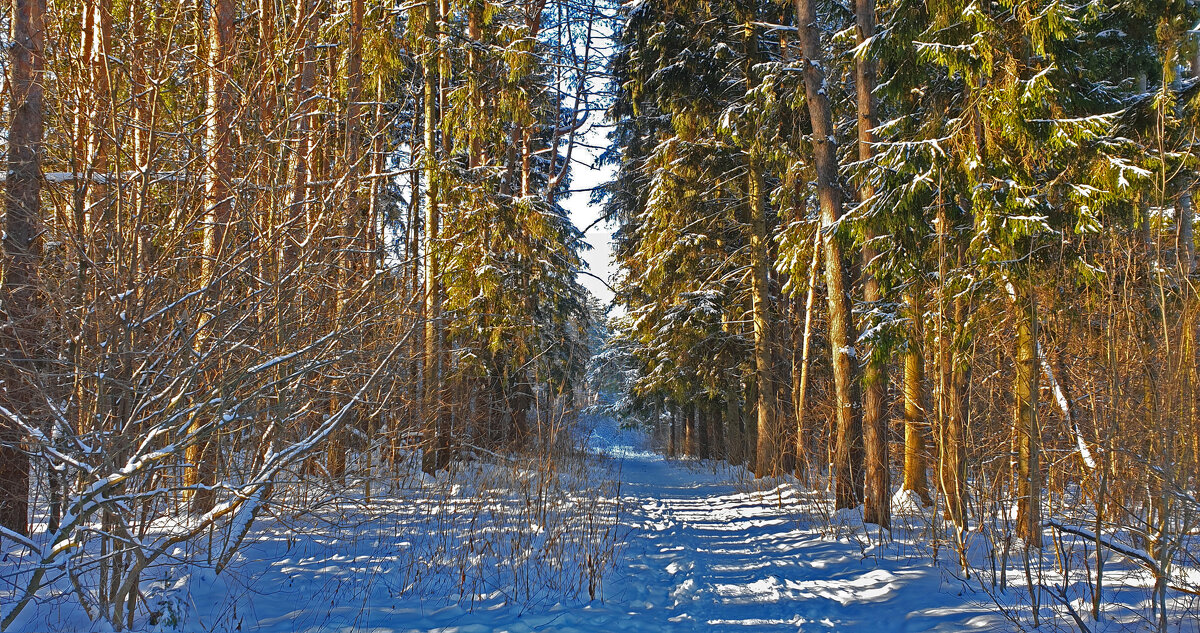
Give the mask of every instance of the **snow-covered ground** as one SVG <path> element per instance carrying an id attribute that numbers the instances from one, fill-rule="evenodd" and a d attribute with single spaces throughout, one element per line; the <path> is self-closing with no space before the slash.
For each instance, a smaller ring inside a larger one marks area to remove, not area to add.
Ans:
<path id="1" fill-rule="evenodd" d="M 220 576 L 195 563 L 162 569 L 163 579 L 147 598 L 161 610 L 150 630 L 339 631 L 477 633 L 489 631 L 840 631 L 844 632 L 1018 630 L 976 576 L 963 580 L 954 552 L 944 544 L 937 563 L 927 544 L 929 515 L 902 515 L 892 538 L 882 542 L 851 513 L 829 514 L 817 497 L 786 482 L 753 482 L 735 469 L 694 461 L 668 460 L 645 449 L 638 434 L 618 429 L 611 420 L 598 420 L 590 441 L 621 484 L 596 496 L 590 511 L 526 513 L 509 508 L 501 521 L 487 519 L 505 506 L 489 499 L 486 484 L 467 492 L 453 485 L 425 497 L 376 501 L 372 510 L 335 503 L 299 518 L 264 521 L 239 561 Z M 19 627 L 31 630 L 77 630 L 81 625 L 78 611 L 62 600 L 29 613 Z M 1114 617 L 1087 625 L 1092 631 L 1143 630 L 1147 622 L 1135 600 L 1111 608 Z M 1072 624 L 1045 598 L 1044 630 L 1069 630 Z M 1023 604 L 1024 576 L 1012 570 L 1003 604 Z M 598 585 L 588 588 L 587 565 L 611 566 Z M 522 531 L 501 529 L 524 516 L 537 517 Z M 616 550 L 605 549 L 606 530 L 616 522 Z M 1121 564 L 1113 560 L 1113 586 L 1119 586 Z M 1182 631 L 1196 631 L 1197 624 L 1184 615 Z M 1028 624 L 1028 609 L 1017 608 L 1015 618 Z M 1117 597 L 1147 597 L 1143 587 Z M 180 559 L 197 560 L 196 552 L 180 552 Z M 1073 584 L 1071 598 L 1083 597 Z"/>

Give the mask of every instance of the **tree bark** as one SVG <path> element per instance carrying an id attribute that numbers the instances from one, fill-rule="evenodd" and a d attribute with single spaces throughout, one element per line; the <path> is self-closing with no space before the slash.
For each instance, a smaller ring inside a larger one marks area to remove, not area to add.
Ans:
<path id="1" fill-rule="evenodd" d="M 309 195 L 308 186 L 311 176 L 314 149 L 312 132 L 315 107 L 314 93 L 316 78 L 316 50 L 315 35 L 319 18 L 314 0 L 297 0 L 298 58 L 296 63 L 298 76 L 295 85 L 295 129 L 293 135 L 294 142 L 290 200 L 288 204 L 289 217 L 283 218 L 283 226 L 306 226 L 310 231 L 315 228 L 308 224 Z M 298 257 L 295 235 L 284 239 L 286 254 L 280 259 L 285 272 L 279 276 L 285 278 L 287 270 L 296 265 Z"/>
<path id="2" fill-rule="evenodd" d="M 8 165 L 6 185 L 3 277 L 0 282 L 0 370 L 3 387 L 0 391 L 0 402 L 31 425 L 37 422 L 41 408 L 37 404 L 42 397 L 38 385 L 37 364 L 42 354 L 39 271 L 42 259 L 41 218 L 41 156 L 43 140 L 43 85 L 45 18 L 46 0 L 14 0 L 12 16 L 12 38 L 9 45 L 10 124 L 8 134 Z M 20 534 L 28 534 L 29 460 L 21 445 L 26 433 L 6 417 L 0 420 L 0 526 Z"/>
<path id="3" fill-rule="evenodd" d="M 206 298 L 206 307 L 199 316 L 194 346 L 198 357 L 202 358 L 210 352 L 211 334 L 209 323 L 220 302 L 218 268 L 221 261 L 233 210 L 233 192 L 229 186 L 232 180 L 233 158 L 230 139 L 233 97 L 228 80 L 233 58 L 234 16 L 234 0 L 214 0 L 209 20 L 208 92 L 204 124 L 206 149 L 204 202 L 206 207 L 203 225 L 201 270 L 199 285 Z M 204 435 L 195 438 L 185 451 L 184 494 L 192 513 L 200 514 L 211 509 L 215 499 L 211 484 L 215 482 L 216 454 L 213 437 Z M 189 434 L 201 434 L 207 421 L 198 415 L 189 428 Z"/>
<path id="4" fill-rule="evenodd" d="M 1190 182 L 1186 183 L 1183 190 L 1176 203 L 1177 230 L 1176 235 L 1176 248 L 1179 271 L 1183 276 L 1187 276 L 1195 272 L 1196 266 L 1194 228 L 1194 217 L 1195 203 L 1193 192 L 1196 182 L 1193 176 Z M 1175 74 L 1173 89 L 1178 93 L 1182 91 L 1184 72 L 1182 66 Z M 1200 77 L 1200 59 L 1193 59 L 1191 65 L 1191 74 L 1193 78 Z M 1180 98 L 1176 102 L 1176 117 L 1183 117 L 1184 99 Z"/>
<path id="5" fill-rule="evenodd" d="M 904 399 L 905 438 L 902 489 L 917 494 L 926 506 L 933 504 L 928 485 L 925 435 L 926 431 L 924 346 L 923 319 L 924 307 L 922 289 L 918 287 L 909 289 L 905 296 L 905 302 L 908 306 L 909 318 L 908 346 L 905 354 Z"/>
<path id="6" fill-rule="evenodd" d="M 1037 319 L 1034 299 L 1031 292 L 1018 292 L 1014 306 L 1016 311 L 1017 331 L 1014 393 L 1016 408 L 1016 417 L 1014 421 L 1014 433 L 1017 444 L 1017 461 L 1015 468 L 1017 495 L 1017 534 L 1028 546 L 1041 547 L 1041 519 L 1040 514 L 1041 486 L 1040 461 L 1040 432 L 1037 415 L 1038 387 L 1039 374 L 1037 364 L 1036 338 Z"/>
<path id="7" fill-rule="evenodd" d="M 730 385 L 725 394 L 725 408 L 724 419 L 727 426 L 725 454 L 730 464 L 735 465 L 742 465 L 745 461 L 745 439 L 739 409 L 739 390 L 736 385 Z"/>
<path id="8" fill-rule="evenodd" d="M 965 445 L 964 434 L 966 410 L 966 384 L 968 366 L 962 357 L 960 336 L 966 316 L 965 302 L 960 296 L 953 299 L 953 313 L 949 314 L 948 298 L 952 291 L 946 286 L 949 270 L 947 247 L 950 229 L 942 206 L 938 212 L 939 278 L 942 285 L 939 290 L 939 298 L 938 369 L 939 373 L 938 434 L 938 486 L 945 500 L 945 515 L 963 532 L 967 527 L 965 478 Z M 958 261 L 962 260 L 962 246 L 958 250 Z"/>
<path id="9" fill-rule="evenodd" d="M 696 405 L 694 401 L 691 401 L 683 409 L 682 448 L 683 455 L 691 457 L 697 455 L 696 444 Z"/>
<path id="10" fill-rule="evenodd" d="M 885 355 L 876 342 L 866 356 L 863 371 L 863 383 L 862 422 L 866 467 L 864 495 L 864 521 L 886 527 L 890 526 L 890 477 L 887 434 L 887 388 L 889 380 Z M 876 64 L 869 54 L 860 50 L 856 60 L 856 91 L 858 118 L 858 140 L 859 160 L 866 162 L 874 157 L 874 129 L 877 125 L 873 92 L 876 84 Z M 876 236 L 871 223 L 867 221 L 865 239 L 861 254 L 862 260 L 864 300 L 870 307 L 883 299 L 879 280 L 870 270 L 877 254 L 874 244 Z M 862 46 L 875 34 L 875 0 L 855 0 L 857 45 Z M 859 187 L 860 198 L 865 201 L 875 196 L 873 186 L 868 182 L 860 182 Z"/>
<path id="11" fill-rule="evenodd" d="M 769 263 L 766 215 L 766 201 L 761 168 L 751 160 L 749 167 L 748 193 L 750 204 L 750 223 L 751 227 L 750 248 L 752 280 L 752 303 L 754 338 L 754 354 L 757 389 L 756 408 L 758 427 L 755 467 L 754 473 L 758 477 L 779 475 L 782 433 L 776 423 L 776 391 L 772 370 L 773 362 L 772 345 L 771 302 L 769 288 Z"/>
<path id="12" fill-rule="evenodd" d="M 107 0 L 89 0 L 83 7 L 81 38 L 81 57 L 87 73 L 86 82 L 91 103 L 76 110 L 76 154 L 81 163 L 76 173 L 103 175 L 107 174 L 107 130 L 111 109 L 111 86 L 109 66 L 112 24 L 111 5 Z M 82 217 L 79 228 L 85 245 L 94 244 L 97 225 L 107 187 L 102 178 L 98 183 L 90 176 L 76 181 L 76 194 Z"/>
<path id="13" fill-rule="evenodd" d="M 440 64 L 437 28 L 439 8 L 437 0 L 427 0 L 424 11 L 424 56 L 423 60 L 424 80 L 423 104 L 425 193 L 424 270 L 425 285 L 424 376 L 423 412 L 424 422 L 423 437 L 424 447 L 422 465 L 423 471 L 431 474 L 448 466 L 449 457 L 443 445 L 441 394 L 442 380 L 441 272 L 438 241 L 440 227 L 439 182 L 437 148 L 439 69 Z"/>
<path id="14" fill-rule="evenodd" d="M 807 422 L 807 394 L 808 390 L 812 325 L 817 280 L 819 276 L 820 255 L 822 247 L 821 230 L 819 226 L 814 229 L 812 262 L 810 266 L 808 285 L 805 302 L 805 316 L 802 336 L 799 374 L 793 396 L 796 413 L 797 436 L 796 440 L 797 470 L 796 475 L 806 482 L 810 479 L 811 456 L 814 449 L 813 434 Z"/>
<path id="15" fill-rule="evenodd" d="M 720 400 L 716 399 L 709 399 L 710 415 L 710 435 L 711 457 L 714 459 L 726 459 L 728 454 L 726 443 L 725 421 L 720 406 L 719 408 Z"/>
<path id="16" fill-rule="evenodd" d="M 835 387 L 836 439 L 834 460 L 835 480 L 835 507 L 840 509 L 858 506 L 863 499 L 863 442 L 861 420 L 858 414 L 859 396 L 856 353 L 853 347 L 855 339 L 841 243 L 834 230 L 842 215 L 842 198 L 839 183 L 839 168 L 830 103 L 826 92 L 825 65 L 814 7 L 814 0 L 796 0 L 798 34 L 804 58 L 804 81 L 813 130 L 813 147 L 824 247 L 827 298 L 830 316 L 829 331 Z"/>
<path id="17" fill-rule="evenodd" d="M 668 406 L 668 457 L 676 457 L 678 452 L 677 439 L 677 409 L 672 406 Z"/>
<path id="18" fill-rule="evenodd" d="M 468 2 L 467 11 L 467 31 L 469 42 L 467 46 L 467 54 L 469 106 L 475 110 L 476 116 L 481 117 L 484 111 L 484 99 L 481 83 L 483 71 L 478 52 L 484 45 L 482 38 L 483 6 L 481 2 Z M 472 169 L 478 168 L 485 163 L 479 130 L 473 126 L 469 131 L 468 156 L 468 167 Z"/>
<path id="19" fill-rule="evenodd" d="M 336 301 L 333 328 L 342 328 L 349 308 L 348 301 L 355 288 L 360 282 L 364 267 L 362 255 L 364 251 L 362 205 L 358 192 L 357 177 L 363 160 L 360 109 L 362 77 L 361 67 L 363 20 L 363 0 L 350 0 L 347 54 L 347 96 L 345 122 L 345 151 L 347 194 L 345 208 L 338 211 L 342 245 L 337 254 L 335 283 Z M 327 469 L 334 479 L 344 479 L 347 458 L 346 431 L 342 428 L 331 432 L 327 447 Z M 338 388 L 332 388 L 328 414 L 334 415 L 341 407 Z M 357 348 L 358 341 L 347 339 L 348 347 Z"/>

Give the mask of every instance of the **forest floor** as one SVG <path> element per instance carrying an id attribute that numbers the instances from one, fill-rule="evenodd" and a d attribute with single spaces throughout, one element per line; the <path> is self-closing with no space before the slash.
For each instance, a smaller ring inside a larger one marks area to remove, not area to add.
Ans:
<path id="1" fill-rule="evenodd" d="M 935 631 L 1017 631 L 1029 625 L 1025 579 L 1010 560 L 1007 592 L 998 592 L 976 574 L 964 579 L 952 547 L 931 548 L 933 511 L 899 504 L 896 528 L 886 540 L 864 527 L 856 513 L 830 513 L 822 495 L 801 491 L 793 482 L 752 480 L 740 469 L 694 460 L 669 460 L 644 448 L 644 438 L 599 419 L 590 442 L 619 482 L 618 525 L 609 568 L 593 601 L 577 588 L 547 589 L 544 581 L 578 574 L 578 568 L 533 573 L 514 558 L 529 545 L 515 542 L 510 553 L 496 551 L 475 570 L 430 561 L 461 551 L 468 540 L 477 547 L 476 513 L 468 519 L 465 490 L 403 501 L 374 514 L 387 522 L 354 524 L 354 513 L 329 507 L 308 514 L 309 535 L 298 531 L 295 518 L 284 527 L 265 518 L 236 564 L 218 577 L 203 565 L 187 564 L 164 570 L 160 589 L 149 596 L 151 604 L 166 605 L 152 623 L 133 628 L 154 631 L 341 631 L 465 633 L 551 631 L 831 631 L 848 632 Z M 1110 558 L 1108 586 L 1117 588 L 1108 618 L 1087 624 L 1092 632 L 1147 630 L 1145 581 L 1130 567 Z M 81 614 L 65 599 L 31 612 L 17 630 L 82 630 Z M 1042 630 L 1076 630 L 1051 598 L 1043 596 Z M 1196 631 L 1196 602 L 1174 604 L 1171 630 Z M 452 539 L 435 536 L 421 503 L 448 503 L 437 522 Z M 1067 591 L 1086 620 L 1083 583 L 1073 581 Z M 1041 563 L 1044 586 L 1054 586 L 1053 553 Z M 445 522 L 456 511 L 464 517 L 455 526 Z M 179 560 L 196 560 L 196 553 L 180 552 Z M 489 549 L 500 547 L 506 537 L 490 540 Z M 524 585 L 525 600 L 512 587 Z M 341 530 L 321 529 L 339 522 Z"/>
<path id="2" fill-rule="evenodd" d="M 988 601 L 924 556 L 894 545 L 872 545 L 861 528 L 840 538 L 828 534 L 826 518 L 804 513 L 793 485 L 781 484 L 755 491 L 753 481 L 738 481 L 736 470 L 696 461 L 671 460 L 634 446 L 640 438 L 602 419 L 591 444 L 615 461 L 620 479 L 621 525 L 615 567 L 605 577 L 595 602 L 545 600 L 537 607 L 517 606 L 499 592 L 479 594 L 472 610 L 459 605 L 442 606 L 424 590 L 395 599 L 383 594 L 384 582 L 352 589 L 346 566 L 314 559 L 312 565 L 274 564 L 254 584 L 272 589 L 255 597 L 247 620 L 258 624 L 241 630 L 281 632 L 342 630 L 461 633 L 553 631 L 567 632 L 664 631 L 837 631 L 850 632 L 1006 630 L 1013 628 Z M 303 605 L 304 596 L 322 596 L 324 600 Z M 352 561 L 356 554 L 346 551 L 339 560 Z M 331 595 L 331 589 L 347 593 L 342 599 Z"/>
<path id="3" fill-rule="evenodd" d="M 918 556 L 895 544 L 875 545 L 853 516 L 824 516 L 799 498 L 795 487 L 786 483 L 757 486 L 739 470 L 693 461 L 671 460 L 627 445 L 615 444 L 602 449 L 619 460 L 627 531 L 619 568 L 606 579 L 605 603 L 562 612 L 552 626 L 559 630 L 724 631 L 954 631 L 1012 629 L 1012 625 L 999 615 L 994 604 L 923 555 Z M 828 519 L 843 523 L 840 537 L 829 532 Z M 630 434 L 616 434 L 618 440 L 637 440 Z"/>

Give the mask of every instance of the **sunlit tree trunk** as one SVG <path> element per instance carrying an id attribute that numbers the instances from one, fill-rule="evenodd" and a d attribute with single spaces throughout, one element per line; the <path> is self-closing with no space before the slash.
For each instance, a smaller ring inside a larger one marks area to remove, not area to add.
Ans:
<path id="1" fill-rule="evenodd" d="M 819 268 L 822 244 L 820 227 L 815 227 L 809 276 L 804 309 L 804 322 L 800 348 L 800 366 L 793 394 L 797 425 L 796 450 L 797 456 L 796 473 L 804 482 L 809 482 L 812 453 L 816 449 L 812 437 L 813 431 L 808 422 L 807 410 L 808 406 L 807 398 L 809 382 L 810 352 L 817 280 L 820 275 Z"/>
<path id="2" fill-rule="evenodd" d="M 755 409 L 757 421 L 756 452 L 753 471 L 757 477 L 778 475 L 781 466 L 782 444 L 785 434 L 778 426 L 777 396 L 778 392 L 773 373 L 773 329 L 770 284 L 770 253 L 767 220 L 767 195 L 764 184 L 764 168 L 760 161 L 757 147 L 751 146 L 746 152 L 749 240 L 754 366 L 756 389 Z M 747 93 L 752 91 L 758 83 L 755 77 L 754 65 L 759 58 L 757 25 L 747 21 L 743 28 L 746 49 L 745 80 Z"/>
<path id="3" fill-rule="evenodd" d="M 859 395 L 854 331 L 841 242 L 834 230 L 842 214 L 842 198 L 835 135 L 830 104 L 826 89 L 825 59 L 823 55 L 813 0 L 796 0 L 798 35 L 804 58 L 804 77 L 807 101 L 812 122 L 814 163 L 817 175 L 817 186 L 824 246 L 826 287 L 830 318 L 829 332 L 835 388 L 836 441 L 834 454 L 835 488 L 835 507 L 840 508 L 855 507 L 863 501 L 863 442 L 861 420 L 858 413 Z"/>
<path id="4" fill-rule="evenodd" d="M 862 371 L 863 381 L 862 424 L 865 455 L 864 520 L 885 527 L 890 526 L 890 477 L 887 434 L 887 359 L 877 345 L 866 356 Z M 865 51 L 856 56 L 856 84 L 859 160 L 866 162 L 874 157 L 874 129 L 877 124 L 873 94 L 876 83 L 876 65 L 870 53 Z M 868 221 L 862 252 L 864 301 L 871 306 L 883 299 L 879 280 L 870 269 L 877 254 L 874 244 L 875 234 Z M 855 0 L 856 38 L 859 46 L 864 46 L 875 34 L 875 0 Z M 874 197 L 874 187 L 866 181 L 859 184 L 859 197 L 864 201 Z"/>
<path id="5" fill-rule="evenodd" d="M 948 252 L 949 228 L 943 205 L 938 214 L 939 278 L 941 285 L 938 296 L 939 329 L 937 339 L 938 394 L 937 421 L 937 443 L 938 453 L 937 474 L 938 486 L 944 498 L 946 516 L 962 531 L 967 528 L 965 477 L 965 407 L 967 367 L 961 355 L 960 336 L 966 316 L 964 302 L 961 297 L 950 298 L 951 290 L 946 285 L 949 273 L 949 256 Z M 962 259 L 961 246 L 958 260 Z"/>
<path id="6" fill-rule="evenodd" d="M 467 49 L 468 88 L 470 104 L 475 110 L 477 114 L 482 114 L 484 110 L 484 98 L 481 86 L 483 71 L 479 58 L 479 50 L 483 45 L 482 26 L 484 9 L 482 0 L 472 0 L 467 6 L 467 31 L 470 42 Z M 481 166 L 484 162 L 482 145 L 479 130 L 472 126 L 468 149 L 468 166 L 473 169 Z"/>
<path id="7" fill-rule="evenodd" d="M 208 305 L 200 312 L 194 346 L 199 357 L 209 354 L 212 334 L 208 325 L 220 300 L 218 268 L 228 236 L 234 202 L 231 188 L 233 161 L 230 138 L 233 96 L 228 80 L 233 58 L 234 16 L 234 0 L 215 0 L 209 18 L 208 97 L 204 121 L 206 149 L 204 202 L 206 208 L 203 221 L 201 273 L 199 283 Z M 215 438 L 208 436 L 203 427 L 209 420 L 197 415 L 189 428 L 189 433 L 198 435 L 186 450 L 184 476 L 185 494 L 193 513 L 202 513 L 212 508 L 215 497 L 211 485 L 216 479 Z"/>
<path id="8" fill-rule="evenodd" d="M 337 253 L 335 282 L 336 304 L 333 328 L 344 328 L 351 325 L 343 322 L 348 318 L 348 302 L 361 280 L 365 267 L 362 261 L 365 250 L 363 231 L 362 202 L 358 194 L 359 188 L 358 177 L 365 159 L 362 149 L 361 115 L 363 0 L 350 0 L 347 50 L 346 55 L 346 94 L 344 155 L 347 192 L 345 208 L 337 212 L 340 221 L 336 223 L 341 229 L 341 247 Z M 327 469 L 332 477 L 339 479 L 345 475 L 347 452 L 345 441 L 346 431 L 342 428 L 331 433 L 327 449 Z M 333 415 L 342 407 L 341 390 L 334 388 L 331 393 L 329 414 Z"/>
<path id="9" fill-rule="evenodd" d="M 88 0 L 82 7 L 82 22 L 80 32 L 80 53 L 87 89 L 86 94 L 80 96 L 81 106 L 76 110 L 75 133 L 77 159 L 81 162 L 75 171 L 79 174 L 74 180 L 83 219 L 79 228 L 86 246 L 96 242 L 97 215 L 103 214 L 103 200 L 107 191 L 108 171 L 108 125 L 111 114 L 111 82 L 109 60 L 111 52 L 112 8 L 109 0 Z"/>
<path id="10" fill-rule="evenodd" d="M 1193 191 L 1197 184 L 1194 176 L 1184 185 L 1184 189 L 1176 202 L 1177 229 L 1176 234 L 1176 250 L 1180 274 L 1187 276 L 1196 271 L 1195 242 L 1194 231 L 1196 198 Z M 1178 93 L 1182 92 L 1183 86 L 1184 66 L 1180 63 L 1180 69 L 1176 72 L 1173 89 Z M 1200 59 L 1193 59 L 1191 63 L 1191 74 L 1193 79 L 1200 77 Z M 1185 101 L 1181 96 L 1176 102 L 1176 117 L 1182 117 Z"/>
<path id="11" fill-rule="evenodd" d="M 908 337 L 904 369 L 904 455 L 902 489 L 917 494 L 925 505 L 930 505 L 932 501 L 929 490 L 927 474 L 926 418 L 925 403 L 926 399 L 923 320 L 924 316 L 923 289 L 919 287 L 912 287 L 905 294 L 905 300 L 908 310 Z"/>
<path id="12" fill-rule="evenodd" d="M 290 161 L 287 203 L 271 225 L 277 241 L 275 281 L 276 287 L 274 329 L 276 349 L 281 351 L 287 348 L 293 337 L 301 333 L 299 325 L 305 321 L 305 313 L 295 305 L 307 290 L 300 282 L 301 260 L 311 254 L 300 250 L 314 244 L 309 238 L 316 229 L 311 218 L 313 205 L 310 199 L 314 194 L 309 185 L 313 179 L 314 155 L 316 151 L 314 123 L 317 101 L 315 93 L 317 64 L 317 50 L 316 41 L 321 14 L 317 9 L 317 0 L 295 0 L 295 31 L 291 38 L 296 54 L 291 109 L 288 119 Z M 288 393 L 281 389 L 276 392 L 276 405 L 281 414 L 286 410 Z M 278 367 L 281 378 L 288 369 L 282 362 Z"/>
<path id="13" fill-rule="evenodd" d="M 441 404 L 442 372 L 441 273 L 438 241 L 440 228 L 438 153 L 437 141 L 440 64 L 437 30 L 439 9 L 438 0 L 428 0 L 425 5 L 424 53 L 423 58 L 424 85 L 423 100 L 425 203 L 424 233 L 425 327 L 423 416 L 425 421 L 423 432 L 424 447 L 422 469 L 430 474 L 448 465 L 448 455 L 444 455 L 441 427 L 442 408 Z"/>
<path id="14" fill-rule="evenodd" d="M 1029 291 L 1018 291 L 1014 304 L 1017 327 L 1014 397 L 1016 402 L 1016 415 L 1013 429 L 1017 445 L 1015 470 L 1017 501 L 1017 533 L 1029 546 L 1041 547 L 1041 512 L 1040 433 L 1037 411 L 1039 373 L 1037 364 L 1036 337 L 1037 320 L 1034 299 Z"/>
<path id="15" fill-rule="evenodd" d="M 754 329 L 754 355 L 756 384 L 757 446 L 754 472 L 756 476 L 775 476 L 778 472 L 783 434 L 776 424 L 776 390 L 772 372 L 773 361 L 772 346 L 771 300 L 769 286 L 769 269 L 766 220 L 766 194 L 764 190 L 761 168 L 752 161 L 749 167 L 748 195 L 750 204 L 751 237 L 750 242 L 753 323 Z"/>

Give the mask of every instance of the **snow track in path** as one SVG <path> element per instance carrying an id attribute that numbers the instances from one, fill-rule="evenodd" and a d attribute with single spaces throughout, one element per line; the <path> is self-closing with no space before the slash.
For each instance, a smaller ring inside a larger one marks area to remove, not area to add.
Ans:
<path id="1" fill-rule="evenodd" d="M 246 548 L 232 572 L 217 577 L 202 568 L 175 570 L 163 579 L 175 585 L 184 617 L 178 626 L 151 626 L 150 631 L 234 631 L 266 633 L 368 632 L 375 633 L 425 632 L 464 633 L 555 631 L 565 633 L 761 631 L 887 633 L 909 631 L 1005 631 L 1013 628 L 984 597 L 932 563 L 927 549 L 900 541 L 873 545 L 856 516 L 834 516 L 845 524 L 841 538 L 831 535 L 827 517 L 822 516 L 820 496 L 799 492 L 793 484 L 738 481 L 741 471 L 692 460 L 674 460 L 628 447 L 641 439 L 602 419 L 590 443 L 610 461 L 621 482 L 617 556 L 591 603 L 543 589 L 534 604 L 518 602 L 502 584 L 513 577 L 503 566 L 531 564 L 498 555 L 496 573 L 467 597 L 458 596 L 461 578 L 452 566 L 433 563 L 437 552 L 458 551 L 461 541 L 441 541 L 435 525 L 421 519 L 422 507 L 437 495 L 390 501 L 394 507 L 346 532 L 316 530 L 307 536 L 271 527 Z M 469 496 L 442 499 L 457 512 L 467 512 L 478 500 Z M 420 580 L 407 560 L 423 561 Z M 60 625 L 53 630 L 82 630 Z M 336 512 L 322 520 L 338 521 Z"/>
<path id="2" fill-rule="evenodd" d="M 800 497 L 790 483 L 753 491 L 754 482 L 737 482 L 735 472 L 694 461 L 675 461 L 620 445 L 603 450 L 620 465 L 622 505 L 619 551 L 614 568 L 606 574 L 596 600 L 589 603 L 567 600 L 529 609 L 507 602 L 498 594 L 476 596 L 472 609 L 446 604 L 447 595 L 412 593 L 396 596 L 382 590 L 389 581 L 386 575 L 374 579 L 351 573 L 340 564 L 330 564 L 335 543 L 301 569 L 273 564 L 255 584 L 274 588 L 242 605 L 250 632 L 336 631 L 472 633 L 554 631 L 562 633 L 764 631 L 824 631 L 881 633 L 911 631 L 995 631 L 1012 629 L 990 605 L 972 603 L 980 597 L 931 563 L 924 550 L 902 545 L 871 546 L 859 523 L 856 535 L 838 539 L 819 532 L 827 521 L 815 515 L 815 500 Z M 342 560 L 354 560 L 356 553 L 347 551 Z"/>
<path id="3" fill-rule="evenodd" d="M 951 631 L 1004 629 L 1006 623 L 989 607 L 971 604 L 972 592 L 937 568 L 925 556 L 900 557 L 889 547 L 872 547 L 864 537 L 835 539 L 819 534 L 790 484 L 761 491 L 740 490 L 727 474 L 714 474 L 697 465 L 668 461 L 651 454 L 617 450 L 622 457 L 622 492 L 629 531 L 619 567 L 606 580 L 605 603 L 563 613 L 558 630 L 601 631 L 619 629 L 650 631 Z"/>

